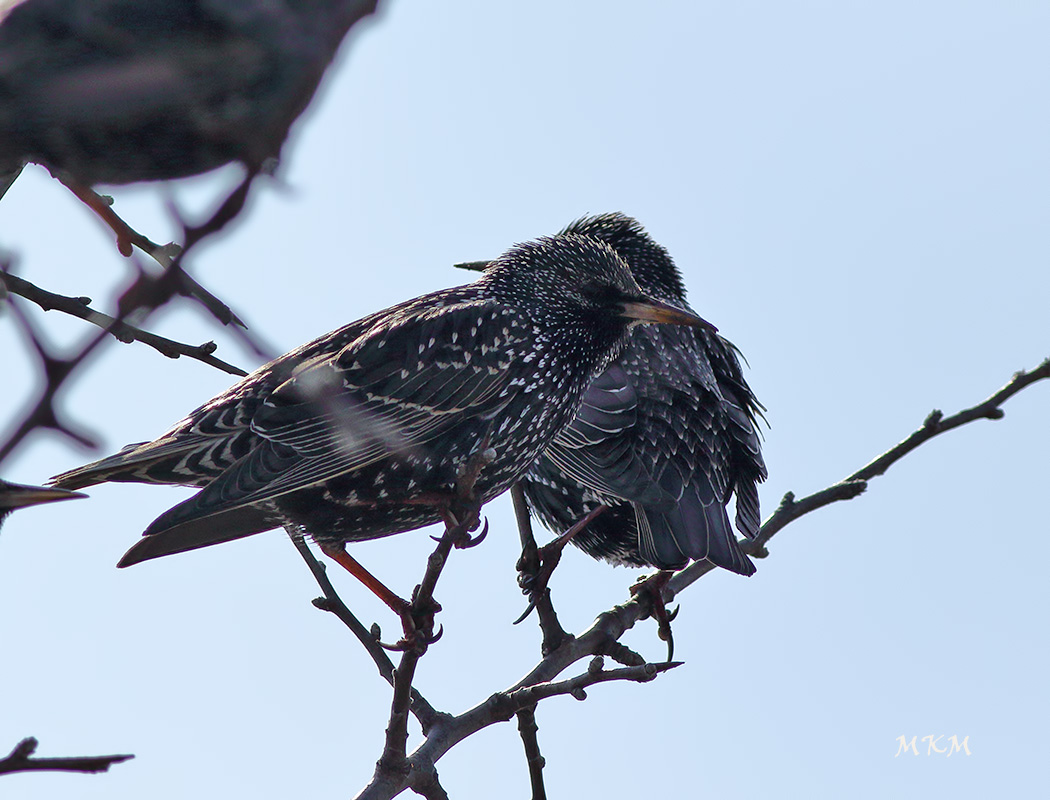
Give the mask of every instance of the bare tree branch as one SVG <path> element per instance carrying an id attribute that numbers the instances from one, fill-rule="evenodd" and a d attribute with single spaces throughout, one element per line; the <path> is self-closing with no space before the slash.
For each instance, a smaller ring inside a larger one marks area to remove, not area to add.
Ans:
<path id="1" fill-rule="evenodd" d="M 161 246 L 129 226 L 112 208 L 112 198 L 95 192 L 91 187 L 81 184 L 68 175 L 51 170 L 53 176 L 64 185 L 102 220 L 116 234 L 118 252 L 125 257 L 131 257 L 134 246 L 146 253 L 163 267 L 168 268 L 181 251 L 180 246 L 172 242 Z M 180 293 L 196 299 L 224 325 L 232 324 L 245 328 L 243 321 L 222 301 L 197 282 L 187 273 L 183 272 Z"/>
<path id="2" fill-rule="evenodd" d="M 38 747 L 38 740 L 32 737 L 27 737 L 17 744 L 8 756 L 0 760 L 0 774 L 33 771 L 60 771 L 86 773 L 95 773 L 106 772 L 112 765 L 135 758 L 130 754 L 82 757 L 44 758 L 33 758 L 32 755 Z"/>
<path id="3" fill-rule="evenodd" d="M 316 598 L 312 604 L 319 609 L 332 613 L 349 628 L 375 663 L 381 676 L 389 685 L 394 686 L 394 666 L 376 635 L 366 629 L 341 599 L 328 577 L 325 565 L 315 557 L 303 538 L 290 535 L 291 540 L 303 558 L 324 594 L 324 598 Z M 409 709 L 418 720 L 425 735 L 430 730 L 439 718 L 449 715 L 436 709 L 413 687 Z"/>
<path id="4" fill-rule="evenodd" d="M 1032 370 L 1016 372 L 1004 386 L 980 403 L 946 418 L 939 410 L 933 410 L 919 428 L 903 440 L 836 484 L 798 500 L 792 492 L 786 493 L 775 513 L 767 519 L 754 540 L 739 542 L 748 555 L 762 558 L 768 555 L 764 545 L 786 525 L 804 515 L 834 502 L 852 499 L 865 491 L 870 480 L 883 474 L 895 463 L 924 443 L 938 435 L 980 419 L 999 420 L 1006 414 L 1001 407 L 1006 401 L 1025 388 L 1041 380 L 1050 378 L 1050 357 Z M 696 562 L 675 575 L 670 584 L 668 599 L 714 568 L 706 562 Z"/>
<path id="5" fill-rule="evenodd" d="M 30 282 L 11 274 L 0 268 L 0 284 L 4 284 L 9 292 L 35 303 L 45 311 L 55 310 L 77 317 L 101 328 L 123 343 L 138 341 L 146 344 L 168 358 L 189 357 L 233 375 L 246 376 L 247 372 L 212 355 L 217 346 L 213 341 L 196 346 L 184 344 L 149 332 L 90 308 L 90 298 L 60 295 L 43 289 Z"/>
<path id="6" fill-rule="evenodd" d="M 536 705 L 517 711 L 519 734 L 523 742 L 530 779 L 530 783 L 532 791 L 532 800 L 546 800 L 546 794 L 543 776 L 543 769 L 546 763 L 541 753 L 538 742 L 538 726 L 535 719 Z"/>
<path id="7" fill-rule="evenodd" d="M 358 795 L 359 799 L 386 800 L 409 788 L 428 796 L 418 788 L 434 774 L 436 762 L 456 744 L 492 724 L 507 721 L 520 712 L 526 712 L 524 720 L 519 715 L 519 725 L 531 762 L 540 753 L 533 732 L 529 732 L 528 714 L 543 699 L 567 694 L 584 700 L 586 688 L 597 683 L 615 680 L 647 681 L 680 664 L 638 664 L 605 671 L 600 654 L 608 653 L 629 662 L 640 656 L 619 644 L 620 637 L 637 622 L 650 614 L 652 600 L 644 593 L 599 615 L 591 627 L 574 638 L 568 634 L 560 646 L 545 655 L 528 674 L 509 689 L 493 694 L 484 702 L 456 716 L 440 718 L 416 750 L 398 763 L 398 770 L 377 770 L 372 782 Z M 843 481 L 796 502 L 790 495 L 766 522 L 755 540 L 742 543 L 749 555 L 765 554 L 765 543 L 783 527 L 803 515 L 837 501 L 858 496 L 865 489 L 867 478 L 875 477 L 920 444 L 941 433 L 976 419 L 997 419 L 1003 416 L 1001 404 L 1024 388 L 1050 376 L 1050 358 L 1032 371 L 1017 373 L 1009 383 L 985 401 L 944 420 L 937 411 L 916 433 Z M 714 568 L 706 562 L 697 562 L 676 574 L 663 594 L 667 601 Z M 567 668 L 588 655 L 593 657 L 586 673 L 567 680 L 554 681 Z M 533 792 L 542 791 L 542 776 L 532 778 Z M 525 541 L 526 526 L 519 515 L 519 529 Z"/>

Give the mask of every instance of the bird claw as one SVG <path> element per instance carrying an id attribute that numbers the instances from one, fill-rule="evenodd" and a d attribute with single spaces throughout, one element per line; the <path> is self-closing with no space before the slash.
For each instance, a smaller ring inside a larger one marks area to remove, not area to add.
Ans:
<path id="1" fill-rule="evenodd" d="M 483 520 L 482 528 L 479 534 L 472 536 L 467 530 L 462 531 L 462 536 L 453 545 L 458 549 L 467 549 L 475 547 L 480 544 L 487 537 L 489 529 L 489 523 L 486 516 Z"/>
<path id="2" fill-rule="evenodd" d="M 377 640 L 378 645 L 385 650 L 393 652 L 402 652 L 413 649 L 419 648 L 424 649 L 440 640 L 443 635 L 443 626 L 439 626 L 438 630 L 433 634 L 428 636 L 418 630 L 411 633 L 407 633 L 403 638 L 396 643 L 390 644 Z"/>
<path id="3" fill-rule="evenodd" d="M 651 616 L 656 620 L 658 627 L 658 637 L 668 645 L 667 662 L 672 662 L 674 653 L 674 642 L 671 623 L 678 615 L 680 611 L 680 604 L 672 610 L 668 609 L 662 597 L 662 591 L 669 581 L 673 571 L 665 570 L 637 582 L 630 589 L 632 595 L 648 594 L 651 602 Z"/>
<path id="4" fill-rule="evenodd" d="M 526 619 L 536 607 L 538 600 L 548 588 L 549 581 L 566 545 L 595 518 L 608 508 L 600 504 L 562 534 L 536 551 L 535 568 L 530 564 L 524 552 L 518 563 L 518 582 L 523 594 L 529 596 L 529 603 L 525 611 L 513 624 L 518 624 Z"/>
<path id="5" fill-rule="evenodd" d="M 674 643 L 673 634 L 670 622 L 676 617 L 680 607 L 676 607 L 674 611 L 670 613 L 667 612 L 666 607 L 662 607 L 664 612 L 656 612 L 658 627 L 658 638 L 667 643 L 668 650 L 666 662 L 669 663 L 673 660 L 674 650 Z"/>
<path id="6" fill-rule="evenodd" d="M 525 611 L 511 624 L 517 625 L 524 621 L 536 607 L 537 602 L 535 597 L 530 599 L 530 600 Z"/>

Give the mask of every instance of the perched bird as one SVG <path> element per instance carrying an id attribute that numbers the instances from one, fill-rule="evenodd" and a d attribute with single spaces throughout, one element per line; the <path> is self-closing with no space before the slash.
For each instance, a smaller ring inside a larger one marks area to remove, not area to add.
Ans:
<path id="1" fill-rule="evenodd" d="M 567 235 L 515 246 L 473 283 L 421 296 L 343 327 L 271 362 L 186 417 L 156 441 L 129 446 L 117 455 L 55 477 L 54 485 L 74 489 L 110 480 L 196 486 L 202 491 L 157 518 L 120 562 L 120 566 L 243 537 L 279 526 L 312 537 L 326 552 L 364 580 L 342 557 L 344 543 L 381 537 L 442 521 L 455 512 L 461 473 L 480 452 L 488 456 L 471 490 L 479 507 L 516 482 L 576 412 L 587 385 L 626 346 L 632 327 L 640 321 L 710 326 L 696 315 L 644 295 L 624 262 L 609 246 L 593 237 Z M 398 604 L 376 591 L 395 610 Z"/>
<path id="2" fill-rule="evenodd" d="M 34 505 L 68 499 L 73 499 L 85 496 L 79 493 L 54 488 L 31 486 L 12 483 L 0 479 L 0 526 L 8 514 L 17 509 Z"/>
<path id="3" fill-rule="evenodd" d="M 561 534 L 602 504 L 609 509 L 589 521 L 570 541 L 590 555 L 618 564 L 676 569 L 695 559 L 708 559 L 716 565 L 744 575 L 754 574 L 754 565 L 739 547 L 725 507 L 736 495 L 736 526 L 743 535 L 753 538 L 761 525 L 757 484 L 767 476 L 755 423 L 762 410 L 743 376 L 735 347 L 711 329 L 645 326 L 633 330 L 629 346 L 589 385 L 576 418 L 560 432 L 521 481 L 530 510 L 550 529 Z M 627 263 L 645 294 L 689 312 L 682 276 L 665 248 L 656 243 L 636 220 L 618 212 L 578 220 L 560 234 L 608 243 Z"/>
<path id="4" fill-rule="evenodd" d="M 84 185 L 178 178 L 201 173 L 235 160 L 256 171 L 278 155 L 292 123 L 306 107 L 349 26 L 376 7 L 356 0 L 23 0 L 0 21 L 0 188 L 5 172 L 11 181 L 24 161 L 42 163 Z"/>

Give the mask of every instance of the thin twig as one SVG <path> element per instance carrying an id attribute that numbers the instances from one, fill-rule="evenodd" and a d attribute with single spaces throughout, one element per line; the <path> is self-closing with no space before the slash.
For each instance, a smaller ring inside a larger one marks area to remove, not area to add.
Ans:
<path id="1" fill-rule="evenodd" d="M 212 356 L 217 346 L 213 341 L 196 346 L 181 343 L 146 331 L 91 308 L 90 298 L 65 296 L 45 290 L 28 281 L 0 270 L 0 283 L 5 284 L 8 291 L 36 304 L 45 311 L 55 310 L 77 317 L 101 328 L 123 343 L 130 343 L 136 341 L 142 342 L 169 358 L 189 357 L 233 375 L 246 376 L 248 372 Z"/>
<path id="2" fill-rule="evenodd" d="M 118 251 L 125 257 L 131 257 L 134 246 L 146 253 L 165 269 L 170 268 L 182 249 L 175 243 L 159 245 L 129 226 L 112 208 L 112 198 L 101 195 L 91 188 L 74 180 L 68 175 L 51 171 L 53 175 L 90 209 L 116 234 Z M 182 271 L 180 293 L 196 299 L 218 320 L 224 325 L 232 324 L 245 328 L 245 324 L 227 305 L 195 280 L 187 272 Z"/>
<path id="3" fill-rule="evenodd" d="M 999 420 L 1006 414 L 1000 406 L 1020 391 L 1038 381 L 1050 378 L 1050 357 L 1033 369 L 1016 372 L 1005 385 L 982 402 L 946 418 L 939 410 L 934 410 L 919 428 L 903 440 L 836 484 L 797 500 L 791 491 L 785 495 L 776 511 L 765 521 L 754 541 L 741 540 L 740 545 L 749 556 L 764 557 L 767 553 L 764 545 L 789 523 L 808 513 L 835 502 L 852 499 L 865 491 L 870 480 L 884 474 L 892 465 L 924 443 L 941 434 L 980 419 Z M 673 577 L 665 594 L 668 601 L 677 593 L 714 568 L 707 562 L 695 562 Z"/>
<path id="4" fill-rule="evenodd" d="M 89 448 L 97 447 L 93 437 L 73 430 L 71 425 L 61 422 L 55 408 L 55 397 L 68 378 L 110 334 L 104 330 L 84 345 L 74 356 L 63 359 L 55 358 L 36 334 L 28 320 L 15 305 L 11 305 L 12 310 L 29 337 L 45 374 L 46 384 L 40 396 L 0 447 L 0 463 L 36 428 L 52 429 Z M 118 301 L 118 313 L 114 323 L 123 324 L 130 316 L 143 312 L 146 317 L 174 296 L 181 285 L 181 262 L 193 248 L 206 238 L 219 232 L 235 218 L 244 204 L 254 173 L 250 173 L 212 216 L 202 225 L 191 228 L 183 225 L 185 238 L 182 250 L 162 273 L 155 277 L 141 273 L 129 289 L 122 294 Z"/>
<path id="5" fill-rule="evenodd" d="M 586 688 L 599 683 L 618 681 L 649 682 L 664 672 L 680 666 L 681 661 L 604 670 L 599 658 L 594 659 L 586 672 L 573 678 L 555 683 L 548 682 L 527 686 L 516 685 L 507 690 L 495 693 L 475 707 L 438 725 L 435 729 L 406 761 L 402 781 L 391 774 L 376 777 L 358 796 L 356 800 L 389 800 L 411 785 L 411 776 L 431 774 L 437 761 L 455 745 L 479 731 L 496 723 L 509 721 L 520 710 L 531 707 L 543 699 L 567 695 L 583 701 L 586 697 Z"/>
<path id="6" fill-rule="evenodd" d="M 319 609 L 332 613 L 347 626 L 363 646 L 376 665 L 380 674 L 387 683 L 393 686 L 394 676 L 394 665 L 376 637 L 358 620 L 341 599 L 327 575 L 326 566 L 315 557 L 309 547 L 301 536 L 289 534 L 290 538 L 303 558 L 322 591 L 325 597 L 313 600 L 313 605 Z M 440 718 L 449 716 L 444 712 L 439 712 L 413 687 L 411 694 L 410 710 L 418 720 L 425 735 Z"/>
<path id="7" fill-rule="evenodd" d="M 538 728 L 535 718 L 536 705 L 519 710 L 517 713 L 519 734 L 523 742 L 532 790 L 532 800 L 547 800 L 543 778 L 543 769 L 545 765 L 545 760 L 540 750 L 537 736 Z"/>
<path id="8" fill-rule="evenodd" d="M 60 771 L 84 773 L 95 773 L 106 772 L 113 765 L 134 758 L 132 754 L 81 757 L 47 758 L 33 758 L 32 755 L 38 747 L 38 740 L 33 737 L 27 737 L 17 744 L 8 756 L 0 760 L 0 774 L 33 771 Z"/>
<path id="9" fill-rule="evenodd" d="M 383 781 L 374 779 L 358 797 L 370 800 L 387 800 L 410 786 L 413 775 L 430 773 L 439 759 L 457 744 L 487 726 L 510 719 L 521 710 L 531 708 L 544 698 L 568 694 L 582 699 L 585 687 L 607 680 L 650 680 L 661 672 L 678 664 L 643 664 L 605 671 L 599 659 L 593 659 L 587 673 L 568 680 L 553 682 L 568 667 L 583 658 L 611 651 L 630 658 L 616 648 L 622 635 L 650 612 L 651 601 L 648 594 L 642 594 L 599 615 L 591 627 L 545 656 L 527 675 L 507 690 L 498 692 L 470 710 L 439 722 L 415 751 L 406 757 L 400 782 L 394 774 L 386 774 Z M 772 535 L 800 516 L 836 501 L 858 496 L 864 489 L 867 478 L 879 474 L 917 446 L 937 434 L 974 420 L 983 418 L 996 419 L 1002 417 L 1001 404 L 1022 389 L 1042 379 L 1050 378 L 1050 358 L 1033 371 L 1019 373 L 1002 389 L 984 402 L 948 418 L 926 423 L 921 432 L 936 424 L 936 430 L 922 434 L 921 442 L 913 435 L 902 443 L 844 481 L 797 501 L 790 496 L 767 521 L 754 541 L 740 543 L 751 554 L 758 554 Z M 697 562 L 674 576 L 664 594 L 666 601 L 714 568 L 705 562 Z M 880 472 L 870 472 L 872 465 L 878 465 Z"/>

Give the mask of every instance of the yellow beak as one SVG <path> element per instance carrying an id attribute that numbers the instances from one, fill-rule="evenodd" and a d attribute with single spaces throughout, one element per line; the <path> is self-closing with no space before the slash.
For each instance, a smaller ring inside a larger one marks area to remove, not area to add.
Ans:
<path id="1" fill-rule="evenodd" d="M 623 301 L 621 315 L 628 319 L 652 323 L 660 323 L 684 325 L 705 329 L 711 332 L 717 332 L 717 328 L 699 316 L 651 298 Z"/>

